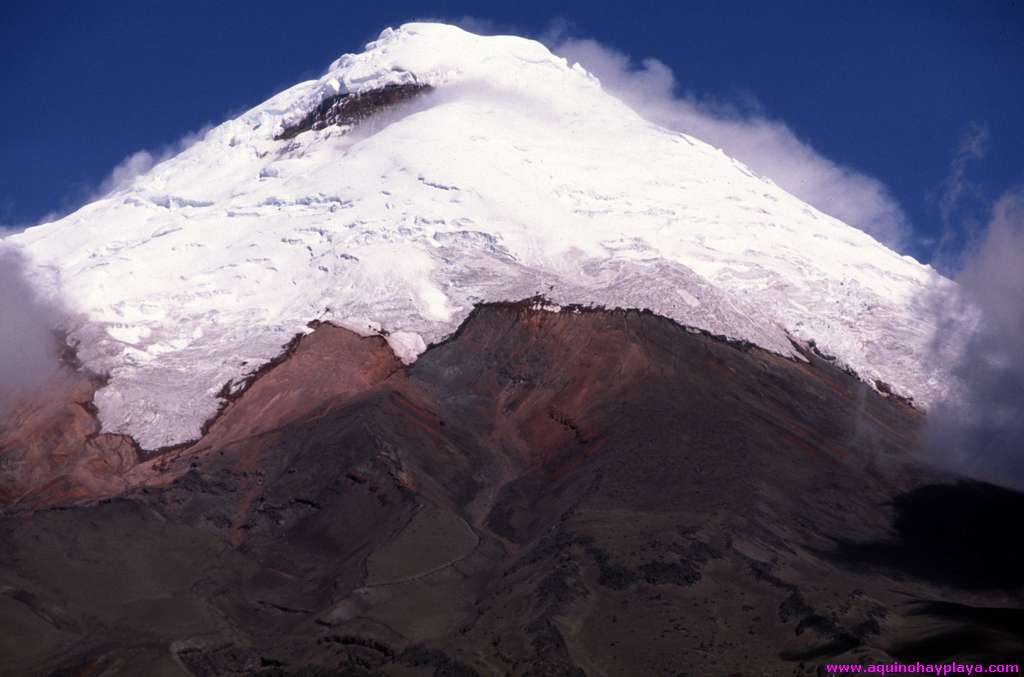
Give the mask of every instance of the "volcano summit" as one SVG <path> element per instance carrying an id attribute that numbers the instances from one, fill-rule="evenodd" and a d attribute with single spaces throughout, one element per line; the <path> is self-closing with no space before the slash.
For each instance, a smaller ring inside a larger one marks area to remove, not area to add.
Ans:
<path id="1" fill-rule="evenodd" d="M 66 329 L 85 367 L 110 378 L 94 397 L 103 431 L 130 435 L 147 451 L 192 441 L 231 393 L 311 321 L 326 321 L 365 335 L 382 332 L 395 352 L 407 363 L 454 331 L 477 303 L 516 300 L 542 294 L 552 303 L 648 309 L 682 323 L 795 357 L 791 339 L 810 341 L 868 382 L 886 382 L 898 393 L 927 406 L 947 385 L 926 363 L 934 323 L 923 307 L 927 293 L 951 284 L 933 271 L 799 200 L 695 137 L 653 126 L 603 90 L 599 81 L 538 43 L 517 37 L 481 37 L 447 25 L 409 24 L 385 31 L 360 54 L 342 56 L 318 80 L 301 83 L 208 132 L 200 142 L 124 187 L 68 216 L 9 239 L 30 259 L 36 284 L 76 314 Z"/>

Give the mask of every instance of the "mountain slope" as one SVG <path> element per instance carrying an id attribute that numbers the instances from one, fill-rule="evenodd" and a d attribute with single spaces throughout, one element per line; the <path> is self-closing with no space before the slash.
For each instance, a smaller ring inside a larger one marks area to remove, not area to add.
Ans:
<path id="1" fill-rule="evenodd" d="M 314 675 L 456 675 L 815 674 L 826 661 L 1018 661 L 1024 655 L 1019 616 L 1024 550 L 1009 537 L 1024 511 L 1021 495 L 981 485 L 957 484 L 913 465 L 907 452 L 922 414 L 903 402 L 884 396 L 809 352 L 806 363 L 690 331 L 654 314 L 632 311 L 545 312 L 527 303 L 479 307 L 449 341 L 431 348 L 409 367 L 389 362 L 382 342 L 321 324 L 232 404 L 203 442 L 134 466 L 131 488 L 110 499 L 81 502 L 46 491 L 38 496 L 58 508 L 0 515 L 0 651 L 7 674 Z M 287 397 L 296 382 L 306 388 L 302 411 Z M 268 392 L 287 400 L 268 410 Z M 267 412 L 292 412 L 281 421 L 268 420 Z"/>
<path id="2" fill-rule="evenodd" d="M 94 397 L 103 431 L 129 435 L 147 450 L 195 440 L 228 393 L 313 320 L 325 320 L 365 335 L 384 330 L 391 347 L 407 362 L 452 332 L 478 302 L 521 299 L 542 292 L 551 302 L 646 308 L 681 322 L 798 358 L 787 335 L 811 341 L 871 382 L 880 379 L 927 406 L 946 386 L 926 360 L 934 325 L 920 304 L 929 291 L 951 285 L 931 270 L 794 198 L 698 139 L 653 126 L 603 91 L 595 78 L 532 41 L 511 37 L 480 37 L 443 24 L 410 24 L 383 34 L 362 53 L 341 58 L 318 80 L 302 83 L 208 132 L 201 141 L 122 188 L 63 219 L 10 238 L 34 263 L 34 282 L 77 314 L 68 328 L 85 366 L 110 378 Z"/>

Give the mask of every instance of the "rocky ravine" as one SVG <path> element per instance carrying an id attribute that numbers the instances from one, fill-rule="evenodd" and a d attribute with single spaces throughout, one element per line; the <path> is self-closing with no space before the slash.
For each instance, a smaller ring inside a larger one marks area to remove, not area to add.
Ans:
<path id="1" fill-rule="evenodd" d="M 403 367 L 380 338 L 363 338 L 326 324 L 294 343 L 211 423 L 200 441 L 143 460 L 126 439 L 97 434 L 86 404 L 94 382 L 79 375 L 44 409 L 22 408 L 2 431 L 3 514 L 0 524 L 0 652 L 3 674 L 124 675 L 321 674 L 454 675 L 814 674 L 825 660 L 1021 657 L 1023 554 L 1011 528 L 1024 513 L 1021 495 L 939 476 L 914 464 L 911 451 L 922 414 L 808 353 L 806 364 L 695 332 L 647 312 L 573 309 L 553 314 L 526 303 L 480 306 L 452 338 Z"/>

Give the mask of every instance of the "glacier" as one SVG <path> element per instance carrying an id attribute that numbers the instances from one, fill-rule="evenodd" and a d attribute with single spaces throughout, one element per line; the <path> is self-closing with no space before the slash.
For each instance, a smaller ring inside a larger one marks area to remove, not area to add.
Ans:
<path id="1" fill-rule="evenodd" d="M 412 23 L 386 30 L 361 53 L 341 56 L 320 79 L 301 83 L 207 132 L 201 140 L 123 187 L 61 219 L 5 239 L 26 255 L 35 287 L 69 309 L 66 331 L 85 366 L 110 378 L 94 399 L 103 431 L 131 435 L 147 451 L 195 440 L 229 393 L 318 319 L 367 335 L 381 333 L 405 363 L 454 331 L 477 303 L 543 296 L 553 303 L 645 308 L 686 324 L 799 359 L 792 340 L 812 342 L 870 383 L 881 381 L 925 407 L 945 393 L 948 380 L 929 355 L 936 328 L 926 299 L 956 286 L 937 272 L 790 195 L 721 151 L 691 136 L 654 125 L 602 89 L 598 79 L 532 40 L 508 36 L 480 36 L 443 24 Z M 312 129 L 284 139 L 284 133 L 331 97 L 354 96 L 398 85 L 422 85 L 425 92 L 353 124 Z"/>

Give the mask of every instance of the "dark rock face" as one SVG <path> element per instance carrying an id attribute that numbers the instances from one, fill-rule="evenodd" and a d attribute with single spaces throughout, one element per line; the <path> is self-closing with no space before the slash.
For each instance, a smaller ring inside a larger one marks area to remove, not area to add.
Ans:
<path id="1" fill-rule="evenodd" d="M 355 125 L 381 111 L 407 101 L 432 89 L 430 85 L 414 83 L 389 85 L 382 88 L 354 94 L 340 94 L 327 98 L 297 123 L 285 129 L 275 139 L 280 140 L 291 139 L 306 131 L 324 129 L 331 126 Z"/>
<path id="2" fill-rule="evenodd" d="M 815 674 L 821 662 L 908 659 L 921 650 L 933 660 L 1022 654 L 1019 577 L 1004 566 L 988 579 L 980 562 L 971 560 L 976 520 L 986 520 L 991 538 L 1012 538 L 1024 510 L 1021 497 L 978 485 L 959 485 L 915 466 L 909 454 L 922 415 L 904 402 L 882 396 L 812 353 L 805 364 L 695 333 L 647 312 L 621 311 L 544 312 L 523 303 L 480 307 L 453 337 L 403 368 L 379 339 L 361 339 L 333 327 L 320 327 L 234 400 L 197 444 L 139 462 L 123 475 L 123 490 L 58 495 L 0 518 L 0 651 L 8 674 L 309 675 L 454 675 Z M 955 573 L 944 576 L 927 556 L 956 563 Z M 967 517 L 952 506 L 961 494 L 974 500 Z"/>

